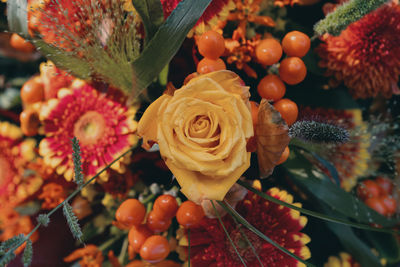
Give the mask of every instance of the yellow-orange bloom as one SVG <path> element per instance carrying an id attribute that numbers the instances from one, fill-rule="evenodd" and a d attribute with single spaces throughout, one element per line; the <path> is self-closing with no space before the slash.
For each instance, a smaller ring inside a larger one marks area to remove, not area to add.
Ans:
<path id="1" fill-rule="evenodd" d="M 175 176 L 181 186 L 181 191 L 190 199 L 198 203 L 203 199 L 222 200 L 228 191 L 250 165 L 250 153 L 246 151 L 246 144 L 248 139 L 253 136 L 253 128 L 249 102 L 249 89 L 235 73 L 225 70 L 198 76 L 191 80 L 184 86 L 171 95 L 165 94 L 152 103 L 142 116 L 138 126 L 138 134 L 144 138 L 144 144 L 148 146 L 148 141 L 152 140 L 159 144 L 161 154 L 166 164 Z"/>

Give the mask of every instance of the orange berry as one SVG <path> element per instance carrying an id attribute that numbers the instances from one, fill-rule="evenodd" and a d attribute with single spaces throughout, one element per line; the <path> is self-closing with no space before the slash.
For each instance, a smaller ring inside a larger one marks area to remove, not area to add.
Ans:
<path id="1" fill-rule="evenodd" d="M 217 59 L 224 53 L 225 49 L 225 41 L 222 35 L 216 31 L 210 30 L 201 35 L 198 40 L 197 42 L 199 53 L 203 56 L 207 58 L 216 60 Z"/>
<path id="2" fill-rule="evenodd" d="M 279 165 L 283 163 L 288 159 L 290 152 L 289 148 L 290 147 L 286 146 L 279 160 L 276 165 Z"/>
<path id="3" fill-rule="evenodd" d="M 306 67 L 304 63 L 300 58 L 296 57 L 288 57 L 281 61 L 279 69 L 279 74 L 281 79 L 288 84 L 293 85 L 297 84 L 301 82 L 305 79 L 307 72 L 307 71 Z"/>
<path id="4" fill-rule="evenodd" d="M 141 247 L 140 251 L 140 255 L 142 259 L 151 263 L 154 263 L 159 262 L 163 260 L 168 256 L 170 252 L 170 248 L 168 240 L 164 237 L 159 235 L 153 235 L 146 239 L 146 240 Z"/>
<path id="5" fill-rule="evenodd" d="M 158 233 L 166 231 L 170 226 L 172 222 L 171 218 L 165 218 L 153 210 L 148 215 L 146 223 L 147 227 L 156 233 Z"/>
<path id="6" fill-rule="evenodd" d="M 387 209 L 384 203 L 382 198 L 377 197 L 373 197 L 365 200 L 365 204 L 369 207 L 382 215 L 386 215 L 387 213 Z"/>
<path id="7" fill-rule="evenodd" d="M 120 205 L 116 212 L 116 220 L 126 226 L 131 227 L 136 225 L 140 225 L 144 218 L 146 213 L 146 209 L 144 205 L 139 201 L 136 199 L 127 199 Z"/>
<path id="8" fill-rule="evenodd" d="M 282 56 L 282 48 L 280 44 L 277 40 L 270 38 L 269 39 L 265 39 L 260 41 L 260 42 L 256 47 L 255 52 L 257 60 L 263 65 L 272 65 L 278 62 Z"/>
<path id="9" fill-rule="evenodd" d="M 305 34 L 301 32 L 297 31 L 293 31 L 288 33 L 284 36 L 284 37 L 282 41 L 282 47 L 287 56 L 294 57 L 302 57 L 306 55 L 310 48 L 311 42 L 309 37 Z"/>
<path id="10" fill-rule="evenodd" d="M 128 236 L 129 245 L 132 247 L 134 252 L 139 253 L 141 247 L 147 238 L 153 235 L 153 232 L 145 225 L 140 225 L 138 226 L 133 226 L 130 230 Z"/>
<path id="11" fill-rule="evenodd" d="M 286 89 L 285 85 L 284 84 L 280 78 L 276 75 L 271 74 L 266 76 L 262 79 L 258 85 L 257 89 L 258 93 L 261 97 L 266 99 L 269 100 L 276 101 L 280 99 L 285 95 Z"/>
<path id="12" fill-rule="evenodd" d="M 279 111 L 282 117 L 290 127 L 296 120 L 298 115 L 298 109 L 297 104 L 289 99 L 281 99 L 274 103 L 273 105 L 276 110 Z"/>
<path id="13" fill-rule="evenodd" d="M 386 195 L 382 197 L 381 198 L 381 199 L 386 209 L 386 213 L 383 215 L 387 216 L 391 216 L 395 213 L 397 209 L 397 205 L 396 201 L 392 196 Z"/>
<path id="14" fill-rule="evenodd" d="M 13 33 L 10 39 L 10 45 L 15 49 L 22 52 L 29 53 L 33 52 L 35 50 L 35 46 L 17 34 Z"/>
<path id="15" fill-rule="evenodd" d="M 186 228 L 189 228 L 198 225 L 203 218 L 204 217 L 204 213 L 203 208 L 199 205 L 198 205 L 193 202 L 188 200 L 182 203 L 177 212 L 176 217 L 179 224 Z"/>
<path id="16" fill-rule="evenodd" d="M 381 190 L 379 186 L 375 181 L 371 180 L 364 180 L 358 185 L 357 190 L 357 194 L 360 198 L 364 200 L 370 198 L 377 198 L 379 195 L 380 197 Z"/>
<path id="17" fill-rule="evenodd" d="M 33 136 L 38 134 L 38 131 L 40 122 L 38 113 L 35 110 L 31 109 L 27 109 L 20 113 L 20 119 L 21 129 L 24 135 L 29 136 Z"/>
<path id="18" fill-rule="evenodd" d="M 154 203 L 153 207 L 153 211 L 154 211 L 158 214 L 164 218 L 173 218 L 175 215 L 178 209 L 178 204 L 175 197 L 167 194 L 165 195 L 158 196 Z"/>
<path id="19" fill-rule="evenodd" d="M 215 60 L 214 59 L 204 58 L 198 63 L 197 68 L 197 72 L 201 74 L 204 74 L 220 70 L 225 70 L 226 68 L 226 66 L 223 60 L 219 58 Z"/>
<path id="20" fill-rule="evenodd" d="M 252 117 L 253 125 L 256 125 L 258 122 L 258 118 L 259 104 L 257 102 L 251 101 L 250 100 L 251 109 L 251 113 Z"/>
<path id="21" fill-rule="evenodd" d="M 383 177 L 377 177 L 379 178 L 375 179 L 376 184 L 381 188 L 381 193 L 384 194 L 391 194 L 394 186 L 391 180 L 387 178 Z"/>
<path id="22" fill-rule="evenodd" d="M 41 81 L 40 77 L 37 76 L 28 80 L 23 86 L 20 93 L 21 95 L 21 99 L 24 103 L 29 104 L 35 103 L 43 100 L 44 98 L 44 86 L 42 82 Z"/>

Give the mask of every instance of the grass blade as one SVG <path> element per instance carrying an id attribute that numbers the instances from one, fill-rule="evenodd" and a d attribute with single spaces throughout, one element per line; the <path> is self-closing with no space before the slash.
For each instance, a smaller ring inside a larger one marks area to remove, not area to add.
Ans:
<path id="1" fill-rule="evenodd" d="M 210 200 L 216 215 L 227 237 L 231 244 L 244 266 L 247 266 L 243 259 L 239 253 L 234 243 L 226 229 L 219 214 L 219 213 L 215 207 L 214 202 L 215 201 Z"/>
<path id="2" fill-rule="evenodd" d="M 219 204 L 230 214 L 234 217 L 243 225 L 258 236 L 274 246 L 286 254 L 295 259 L 306 265 L 306 266 L 315 267 L 315 266 L 302 259 L 285 248 L 281 246 L 265 235 L 253 226 L 246 220 L 235 210 L 228 204 L 225 202 L 218 201 Z"/>
<path id="3" fill-rule="evenodd" d="M 357 223 L 351 222 L 346 220 L 338 219 L 334 217 L 320 213 L 301 208 L 285 202 L 270 196 L 254 188 L 247 183 L 240 180 L 236 182 L 250 191 L 267 200 L 280 205 L 293 209 L 310 216 L 320 219 L 349 226 L 365 230 L 380 232 L 395 234 L 399 234 L 400 232 L 395 230 L 380 228 L 372 227 L 368 225 Z"/>

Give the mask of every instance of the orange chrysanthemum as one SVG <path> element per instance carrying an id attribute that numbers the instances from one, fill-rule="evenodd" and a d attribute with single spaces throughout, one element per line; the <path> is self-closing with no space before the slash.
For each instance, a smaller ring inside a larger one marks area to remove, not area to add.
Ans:
<path id="1" fill-rule="evenodd" d="M 35 141 L 31 139 L 23 140 L 21 131 L 18 127 L 7 122 L 0 122 L 0 208 L 4 206 L 12 207 L 20 203 L 28 197 L 35 193 L 40 187 L 43 181 L 37 176 L 25 173 L 25 170 L 29 162 L 35 158 L 34 148 L 35 146 Z"/>
<path id="2" fill-rule="evenodd" d="M 297 5 L 312 5 L 317 3 L 321 0 L 275 0 L 274 4 L 277 6 L 282 7 L 286 5 L 292 5 L 290 6 Z"/>
<path id="3" fill-rule="evenodd" d="M 307 222 L 307 218 L 303 216 L 297 211 L 270 202 L 250 192 L 249 192 L 243 201 L 238 203 L 235 209 L 251 224 L 267 236 L 273 240 L 302 258 L 306 259 L 310 258 L 310 251 L 306 245 L 311 239 L 305 234 L 300 232 Z M 190 259 L 193 267 L 208 266 L 223 266 L 227 267 L 242 266 L 241 261 L 226 236 L 222 227 L 217 219 L 204 218 L 199 227 L 191 228 L 190 237 L 191 251 Z M 228 214 L 222 218 L 224 225 L 236 247 L 239 253 L 248 266 L 260 266 L 259 262 L 252 249 L 243 236 L 241 232 L 245 233 L 248 239 L 252 244 L 259 258 L 264 266 L 303 266 L 303 264 L 285 254 L 247 229 L 239 229 L 237 225 Z M 293 203 L 293 197 L 285 191 L 281 191 L 276 188 L 272 188 L 267 193 L 276 198 L 289 203 Z M 180 239 L 180 244 L 185 243 L 184 239 Z M 300 207 L 300 202 L 294 204 Z"/>
<path id="4" fill-rule="evenodd" d="M 104 260 L 104 255 L 103 257 L 102 253 L 96 245 L 90 244 L 83 247 L 85 248 L 78 249 L 72 252 L 71 254 L 64 258 L 65 263 L 66 262 L 73 262 L 78 259 L 82 259 L 79 262 L 80 266 L 85 267 L 101 267 Z"/>
<path id="5" fill-rule="evenodd" d="M 232 0 L 213 0 L 209 5 L 200 18 L 196 24 L 193 31 L 197 34 L 201 34 L 206 31 L 211 29 L 217 25 L 219 21 L 224 21 L 227 17 L 230 11 L 235 8 L 234 1 Z M 167 18 L 181 1 L 182 0 L 161 0 L 162 5 L 163 7 L 164 17 Z"/>
<path id="6" fill-rule="evenodd" d="M 101 93 L 97 91 L 91 86 L 84 83 L 72 89 L 63 89 L 59 91 L 57 99 L 50 100 L 41 108 L 40 115 L 44 130 L 45 138 L 40 142 L 39 149 L 39 153 L 43 156 L 45 164 L 49 165 L 56 170 L 57 174 L 62 175 L 70 182 L 73 175 L 73 168 L 71 140 L 74 136 L 80 141 L 83 172 L 86 177 L 92 176 L 137 142 L 138 139 L 135 134 L 137 123 L 133 119 L 135 112 L 134 108 L 129 109 L 125 106 Z M 125 172 L 125 165 L 130 160 L 128 155 L 110 167 L 120 173 Z M 107 171 L 103 177 L 106 181 L 108 176 Z"/>
<path id="7" fill-rule="evenodd" d="M 324 42 L 316 49 L 321 59 L 319 65 L 327 70 L 326 74 L 333 77 L 333 82 L 343 82 L 349 89 L 354 98 L 359 98 L 374 97 L 380 94 L 387 98 L 391 97 L 393 93 L 398 93 L 399 89 L 398 84 L 400 72 L 400 6 L 396 4 L 386 5 L 375 11 L 367 15 L 360 20 L 350 25 L 337 37 L 326 34 L 320 38 Z"/>

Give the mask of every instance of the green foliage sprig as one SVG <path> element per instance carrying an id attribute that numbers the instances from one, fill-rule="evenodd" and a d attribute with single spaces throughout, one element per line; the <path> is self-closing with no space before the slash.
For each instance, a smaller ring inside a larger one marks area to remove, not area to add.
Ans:
<path id="1" fill-rule="evenodd" d="M 378 8 L 382 5 L 388 2 L 388 0 L 351 0 L 337 7 L 336 10 L 328 14 L 325 19 L 322 20 L 315 24 L 314 29 L 315 33 L 319 36 L 328 33 L 332 35 L 337 36 L 352 23 L 362 18 L 362 17 Z"/>
<path id="2" fill-rule="evenodd" d="M 26 247 L 25 247 L 23 255 L 22 260 L 24 267 L 28 267 L 31 263 L 32 261 L 33 251 L 32 242 L 29 238 L 26 242 Z"/>
<path id="3" fill-rule="evenodd" d="M 72 208 L 68 202 L 64 202 L 63 207 L 63 211 L 65 218 L 66 216 L 67 222 L 72 233 L 74 237 L 75 238 L 81 242 L 82 242 L 82 238 L 83 234 L 79 225 L 78 220 L 78 219 L 74 213 Z"/>
<path id="4" fill-rule="evenodd" d="M 75 182 L 76 182 L 78 186 L 82 186 L 84 184 L 84 180 L 82 172 L 81 152 L 80 149 L 79 140 L 75 137 L 74 136 L 71 140 L 73 152 L 72 155 L 73 162 L 74 164 Z"/>

